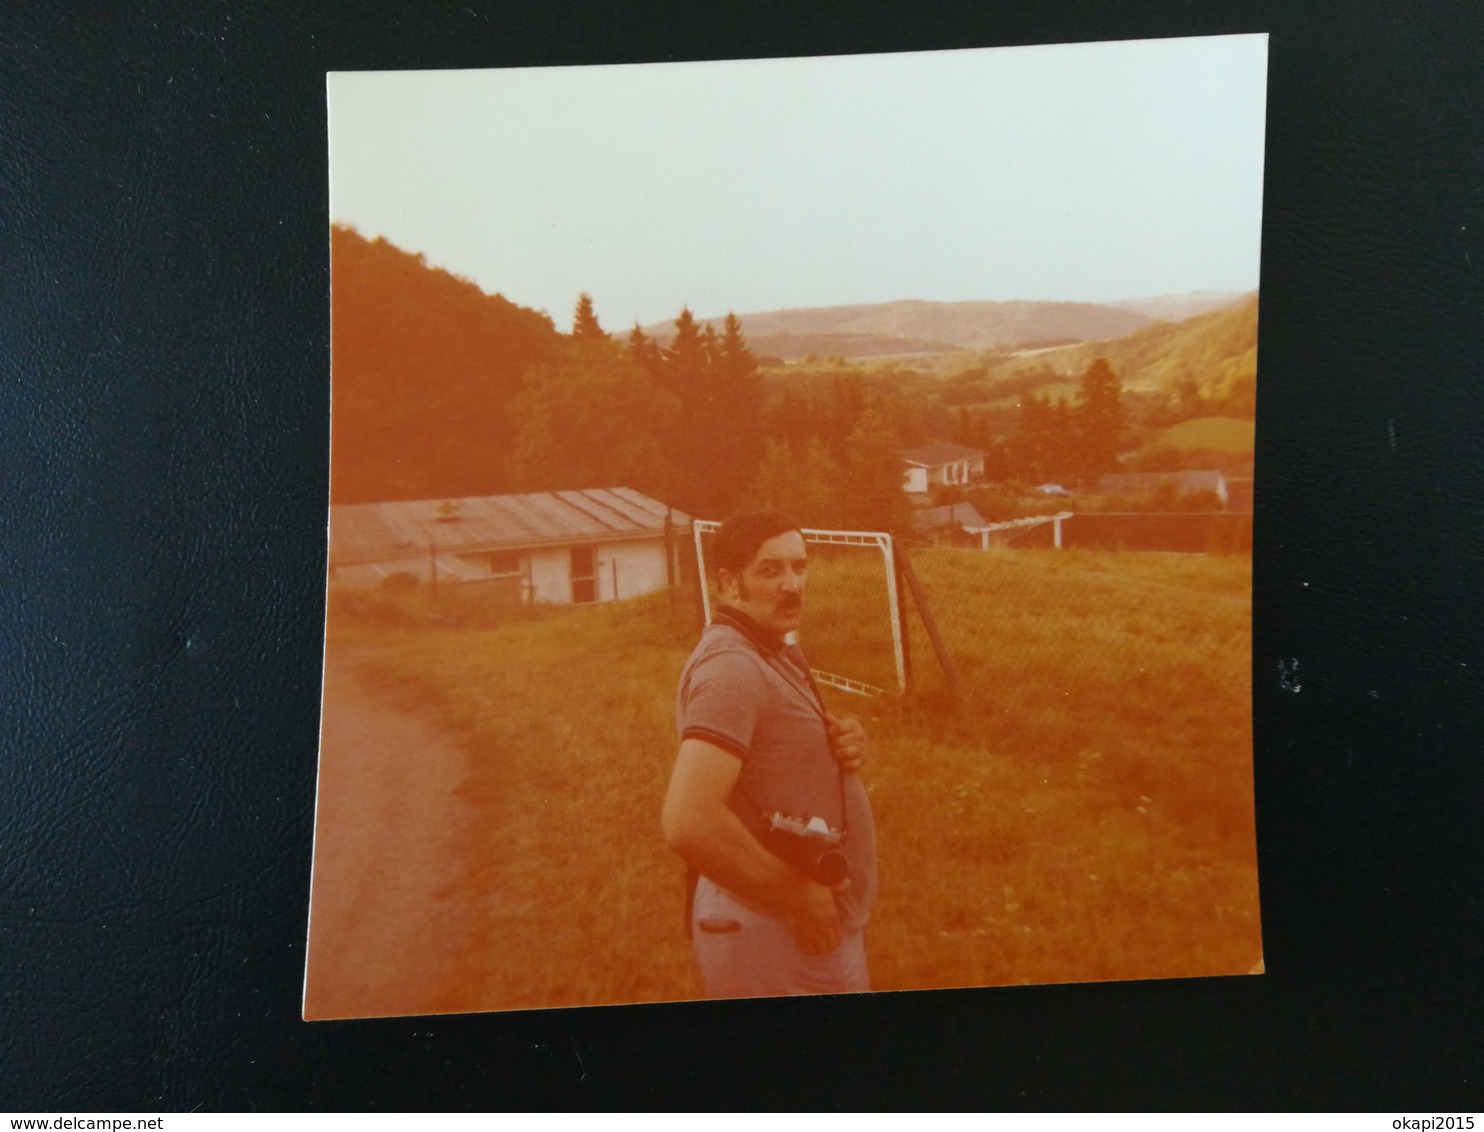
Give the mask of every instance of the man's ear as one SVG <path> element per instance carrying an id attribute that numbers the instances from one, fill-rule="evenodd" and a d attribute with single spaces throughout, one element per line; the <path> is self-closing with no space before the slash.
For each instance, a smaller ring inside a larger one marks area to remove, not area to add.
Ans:
<path id="1" fill-rule="evenodd" d="M 729 598 L 729 591 L 735 588 L 736 575 L 731 571 L 725 568 L 718 568 L 717 573 L 718 590 L 723 599 Z"/>

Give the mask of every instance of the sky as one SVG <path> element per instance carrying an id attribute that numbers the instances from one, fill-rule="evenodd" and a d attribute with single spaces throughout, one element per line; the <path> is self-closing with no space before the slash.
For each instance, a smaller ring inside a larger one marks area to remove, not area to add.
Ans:
<path id="1" fill-rule="evenodd" d="M 1200 290 L 1255 291 L 1259 276 L 1267 36 L 1248 35 L 862 56 L 530 69 L 332 73 L 328 80 L 331 219 L 386 239 L 523 306 L 544 310 L 565 330 L 580 292 L 591 294 L 600 321 L 610 330 L 670 320 L 686 305 L 699 316 L 906 299 L 1111 301 Z"/>

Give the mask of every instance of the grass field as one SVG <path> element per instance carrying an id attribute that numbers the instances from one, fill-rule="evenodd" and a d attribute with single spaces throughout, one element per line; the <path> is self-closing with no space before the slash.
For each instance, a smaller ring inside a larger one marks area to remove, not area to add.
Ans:
<path id="1" fill-rule="evenodd" d="M 1252 452 L 1255 447 L 1255 421 L 1228 417 L 1205 417 L 1184 421 L 1167 429 L 1159 437 L 1159 444 L 1171 448 L 1186 448 L 1230 452 Z"/>
<path id="2" fill-rule="evenodd" d="M 867 940 L 874 982 L 880 990 L 1247 972 L 1261 961 L 1252 807 L 1249 613 L 1250 558 L 1179 555 L 917 550 L 912 556 L 963 682 L 962 698 L 952 699 L 920 626 L 909 637 L 919 685 L 910 696 L 867 699 L 826 691 L 836 713 L 861 716 L 873 740 L 866 779 L 879 825 L 882 889 Z M 682 925 L 682 866 L 661 844 L 657 818 L 674 752 L 673 697 L 677 675 L 696 635 L 687 607 L 661 594 L 624 603 L 465 615 L 462 625 L 426 625 L 405 614 L 414 594 L 358 605 L 332 602 L 328 648 L 352 656 L 381 701 L 435 710 L 445 730 L 473 756 L 460 795 L 482 815 L 450 895 L 482 910 L 459 973 L 465 1010 L 677 999 L 700 995 Z M 890 680 L 889 629 L 873 605 L 880 566 L 865 556 L 815 562 L 802 641 L 817 665 Z"/>

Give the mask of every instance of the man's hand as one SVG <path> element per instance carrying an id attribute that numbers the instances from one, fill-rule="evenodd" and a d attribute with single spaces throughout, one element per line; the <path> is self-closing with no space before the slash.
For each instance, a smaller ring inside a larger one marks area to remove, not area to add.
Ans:
<path id="1" fill-rule="evenodd" d="M 800 878 L 800 885 L 786 919 L 787 925 L 800 949 L 808 955 L 823 955 L 834 951 L 841 943 L 841 930 L 834 890 L 810 880 Z M 843 890 L 848 881 L 840 886 Z"/>
<path id="2" fill-rule="evenodd" d="M 866 733 L 859 721 L 853 718 L 841 719 L 829 715 L 826 720 L 828 739 L 831 751 L 842 772 L 848 774 L 857 772 L 865 764 L 867 743 Z"/>
<path id="3" fill-rule="evenodd" d="M 807 879 L 759 843 L 727 805 L 742 764 L 737 757 L 699 738 L 689 738 L 682 741 L 662 812 L 662 826 L 667 844 L 703 875 L 767 909 L 771 915 L 784 919 L 800 948 L 810 954 L 827 954 L 839 946 L 841 932 L 834 890 Z"/>

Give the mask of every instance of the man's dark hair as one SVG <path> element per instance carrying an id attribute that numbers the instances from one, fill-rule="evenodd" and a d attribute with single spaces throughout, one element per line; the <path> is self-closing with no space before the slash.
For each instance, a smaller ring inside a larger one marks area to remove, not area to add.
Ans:
<path id="1" fill-rule="evenodd" d="M 717 531 L 712 546 L 712 557 L 716 570 L 725 569 L 737 575 L 753 560 L 762 544 L 780 534 L 801 529 L 799 525 L 785 513 L 775 510 L 738 512 L 726 520 Z"/>

